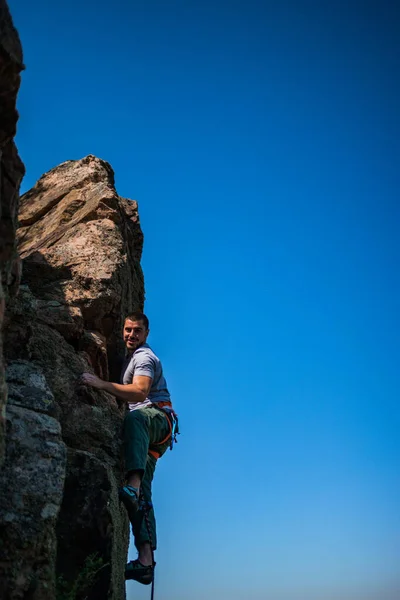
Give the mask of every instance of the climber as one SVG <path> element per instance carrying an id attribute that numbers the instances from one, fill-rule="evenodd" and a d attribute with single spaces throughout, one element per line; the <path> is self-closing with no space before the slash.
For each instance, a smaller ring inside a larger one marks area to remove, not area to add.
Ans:
<path id="1" fill-rule="evenodd" d="M 131 523 L 138 555 L 137 559 L 128 563 L 125 572 L 126 579 L 133 579 L 144 584 L 149 584 L 153 581 L 154 569 L 154 552 L 157 544 L 154 512 L 151 502 L 151 486 L 157 460 L 173 443 L 177 429 L 177 419 L 172 407 L 170 396 L 160 361 L 146 342 L 149 332 L 149 320 L 142 312 L 134 312 L 126 317 L 123 330 L 123 338 L 126 348 L 126 356 L 122 369 L 121 384 L 104 381 L 88 372 L 81 376 L 82 383 L 107 392 L 125 401 L 127 406 L 127 412 L 124 422 L 123 431 L 126 483 L 119 491 L 120 498 L 126 508 Z"/>

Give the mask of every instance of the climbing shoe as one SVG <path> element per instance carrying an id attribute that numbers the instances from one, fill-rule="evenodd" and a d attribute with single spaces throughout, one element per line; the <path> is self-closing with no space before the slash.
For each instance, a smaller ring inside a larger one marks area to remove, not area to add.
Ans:
<path id="1" fill-rule="evenodd" d="M 125 568 L 125 580 L 134 580 L 142 584 L 147 585 L 151 584 L 153 580 L 155 563 L 151 566 L 144 566 L 138 559 L 128 562 Z"/>
<path id="2" fill-rule="evenodd" d="M 127 511 L 130 522 L 133 524 L 137 512 L 139 507 L 138 489 L 133 487 L 129 485 L 125 485 L 124 487 L 120 488 L 119 493 L 119 498 L 124 505 Z"/>

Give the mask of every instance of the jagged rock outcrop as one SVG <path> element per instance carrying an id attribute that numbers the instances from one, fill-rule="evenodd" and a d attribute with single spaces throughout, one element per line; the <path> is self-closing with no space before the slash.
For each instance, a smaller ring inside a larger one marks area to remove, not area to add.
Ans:
<path id="1" fill-rule="evenodd" d="M 0 551 L 0 598 L 5 599 L 51 600 L 55 598 L 56 574 L 68 582 L 77 581 L 94 555 L 97 573 L 91 589 L 81 589 L 76 598 L 121 600 L 125 597 L 124 570 L 128 541 L 128 526 L 125 511 L 118 502 L 117 491 L 123 476 L 120 433 L 125 409 L 111 395 L 80 385 L 79 378 L 84 371 L 91 371 L 103 378 L 118 378 L 118 357 L 122 358 L 121 332 L 123 316 L 129 311 L 143 308 L 144 288 L 140 262 L 143 240 L 136 203 L 119 197 L 115 189 L 113 172 L 109 164 L 92 155 L 78 161 L 67 161 L 46 174 L 21 198 L 17 236 L 22 263 L 22 278 L 18 296 L 9 302 L 5 316 L 4 343 L 9 391 L 7 414 L 7 446 L 5 464 L 0 476 L 0 535 L 3 545 Z"/>
<path id="2" fill-rule="evenodd" d="M 16 131 L 18 113 L 16 109 L 16 98 L 20 83 L 20 73 L 23 68 L 22 49 L 18 35 L 13 25 L 8 8 L 4 0 L 0 0 L 0 332 L 2 326 L 5 307 L 7 299 L 15 293 L 18 287 L 19 279 L 19 265 L 15 241 L 15 233 L 17 220 L 19 193 L 19 186 L 24 173 L 24 168 L 13 141 Z M 1 333 L 0 335 L 0 466 L 4 456 L 6 384 L 5 386 Z"/>

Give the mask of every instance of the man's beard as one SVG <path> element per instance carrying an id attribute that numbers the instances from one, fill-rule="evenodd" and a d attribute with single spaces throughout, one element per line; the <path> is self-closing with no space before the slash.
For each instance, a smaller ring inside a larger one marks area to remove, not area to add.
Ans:
<path id="1" fill-rule="evenodd" d="M 133 352 L 140 346 L 140 342 L 129 342 L 131 343 L 126 342 L 126 348 L 128 352 Z"/>

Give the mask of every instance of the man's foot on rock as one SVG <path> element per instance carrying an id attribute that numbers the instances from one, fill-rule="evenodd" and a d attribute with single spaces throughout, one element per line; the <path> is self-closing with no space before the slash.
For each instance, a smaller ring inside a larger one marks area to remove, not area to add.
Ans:
<path id="1" fill-rule="evenodd" d="M 131 561 L 126 565 L 125 572 L 125 580 L 134 580 L 140 583 L 145 585 L 149 585 L 153 581 L 155 562 L 153 565 L 147 566 L 143 565 L 138 559 Z"/>
<path id="2" fill-rule="evenodd" d="M 139 509 L 139 490 L 129 485 L 125 485 L 124 487 L 120 488 L 119 493 L 119 498 L 124 505 L 128 513 L 129 520 L 133 524 L 136 514 Z"/>

